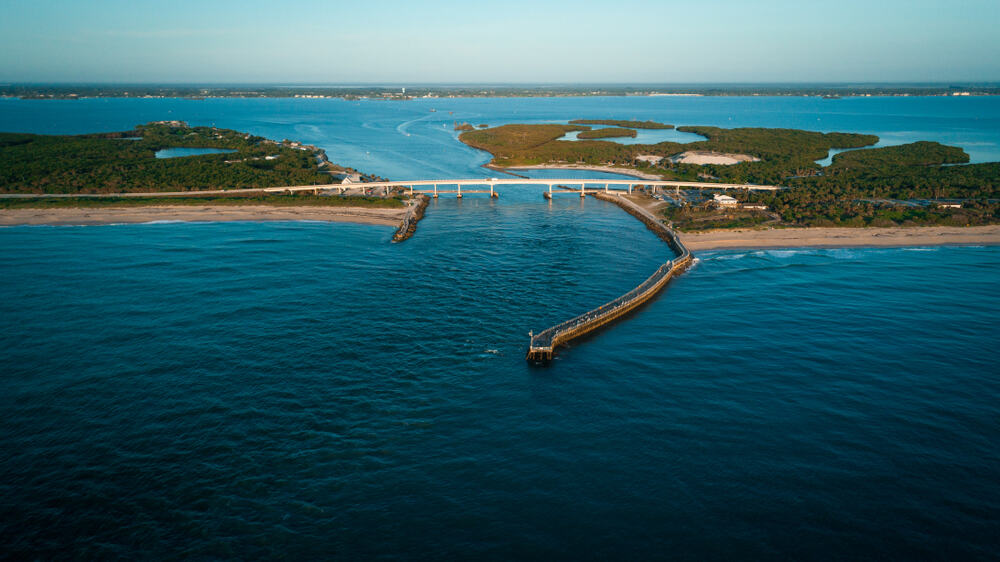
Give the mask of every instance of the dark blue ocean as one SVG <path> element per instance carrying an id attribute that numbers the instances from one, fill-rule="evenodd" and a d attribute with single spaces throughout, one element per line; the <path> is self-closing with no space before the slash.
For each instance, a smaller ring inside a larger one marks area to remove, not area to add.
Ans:
<path id="1" fill-rule="evenodd" d="M 695 266 L 635 315 L 563 350 L 547 369 L 524 362 L 528 334 L 617 296 L 669 259 L 669 250 L 640 223 L 611 204 L 569 196 L 546 203 L 537 188 L 511 186 L 497 199 L 435 200 L 412 240 L 391 245 L 392 227 L 311 222 L 159 224 L 0 228 L 0 558 L 569 559 L 994 559 L 1000 544 L 1000 246 L 699 252 Z M 0 130 L 64 133 L 119 130 L 154 119 L 181 119 L 314 143 L 327 149 L 331 160 L 392 178 L 485 176 L 485 156 L 456 142 L 453 121 L 494 124 L 595 117 L 655 119 L 680 124 L 779 126 L 877 133 L 889 144 L 925 139 L 961 145 L 978 161 L 1000 160 L 1000 98 L 886 98 L 827 100 L 796 98 L 557 98 L 386 102 L 322 100 L 84 100 L 73 102 L 0 100 Z"/>

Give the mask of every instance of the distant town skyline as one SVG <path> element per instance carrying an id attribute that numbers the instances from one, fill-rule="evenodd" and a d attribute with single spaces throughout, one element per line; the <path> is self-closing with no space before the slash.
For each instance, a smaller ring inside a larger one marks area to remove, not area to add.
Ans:
<path id="1" fill-rule="evenodd" d="M 315 84 L 380 83 L 524 83 L 947 82 L 987 82 L 1000 80 L 1000 44 L 993 29 L 1000 18 L 1000 2 L 977 0 L 952 2 L 906 1 L 818 3 L 778 1 L 763 5 L 725 0 L 691 2 L 629 0 L 613 3 L 587 1 L 543 3 L 514 0 L 501 6 L 444 1 L 416 2 L 379 1 L 345 4 L 302 0 L 282 3 L 247 1 L 144 3 L 122 1 L 12 0 L 0 5 L 0 82 L 310 83 Z"/>

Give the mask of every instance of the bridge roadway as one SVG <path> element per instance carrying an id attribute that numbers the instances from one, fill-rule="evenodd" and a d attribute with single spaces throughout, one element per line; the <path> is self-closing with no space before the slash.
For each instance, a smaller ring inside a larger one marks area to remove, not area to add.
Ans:
<path id="1" fill-rule="evenodd" d="M 481 178 L 476 179 L 443 179 L 394 181 L 340 184 L 329 184 L 239 189 L 226 189 L 159 192 L 137 192 L 102 194 L 0 194 L 0 198 L 61 198 L 78 197 L 95 198 L 196 196 L 201 195 L 232 195 L 256 193 L 314 192 L 336 190 L 342 193 L 348 190 L 359 189 L 369 190 L 382 189 L 386 191 L 398 187 L 409 189 L 411 193 L 423 193 L 434 196 L 440 193 L 454 193 L 461 198 L 463 186 L 487 186 L 489 191 L 465 189 L 465 193 L 489 193 L 495 197 L 497 186 L 510 185 L 536 185 L 547 186 L 550 196 L 555 186 L 580 186 L 580 190 L 566 191 L 561 193 L 592 193 L 600 190 L 587 189 L 587 186 L 600 185 L 605 192 L 630 192 L 637 185 L 677 188 L 772 191 L 782 189 L 778 186 L 764 185 L 669 181 L 664 180 L 571 178 L 565 179 Z M 441 190 L 438 186 L 455 186 L 454 190 Z"/>

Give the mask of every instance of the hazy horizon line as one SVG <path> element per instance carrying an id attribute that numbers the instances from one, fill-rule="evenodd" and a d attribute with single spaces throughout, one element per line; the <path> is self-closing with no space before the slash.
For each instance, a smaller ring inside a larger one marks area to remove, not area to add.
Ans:
<path id="1" fill-rule="evenodd" d="M 1000 80 L 886 81 L 730 81 L 652 82 L 631 81 L 593 82 L 580 81 L 566 82 L 507 81 L 503 82 L 469 82 L 447 81 L 419 82 L 400 80 L 399 81 L 337 82 L 262 82 L 240 81 L 214 82 L 190 81 L 0 81 L 1 86 L 106 86 L 110 85 L 165 86 L 245 86 L 322 87 L 389 86 L 445 87 L 450 86 L 614 86 L 620 87 L 631 86 L 662 87 L 713 86 L 924 86 L 935 86 L 944 87 L 957 85 L 970 86 L 1000 86 Z"/>

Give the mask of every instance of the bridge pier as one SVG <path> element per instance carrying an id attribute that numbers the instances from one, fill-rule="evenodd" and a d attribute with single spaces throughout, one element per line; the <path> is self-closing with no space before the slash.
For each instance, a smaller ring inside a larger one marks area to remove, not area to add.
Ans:
<path id="1" fill-rule="evenodd" d="M 434 191 L 433 198 L 438 198 L 438 192 L 437 194 L 438 189 L 438 185 L 436 184 L 434 184 Z"/>
<path id="2" fill-rule="evenodd" d="M 457 184 L 457 198 L 460 199 L 462 198 L 461 188 L 461 184 Z"/>
<path id="3" fill-rule="evenodd" d="M 581 187 L 580 196 L 582 198 L 586 197 L 585 188 L 586 184 L 585 183 L 581 183 Z"/>

